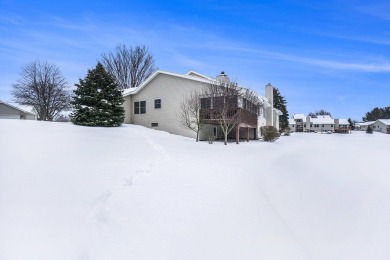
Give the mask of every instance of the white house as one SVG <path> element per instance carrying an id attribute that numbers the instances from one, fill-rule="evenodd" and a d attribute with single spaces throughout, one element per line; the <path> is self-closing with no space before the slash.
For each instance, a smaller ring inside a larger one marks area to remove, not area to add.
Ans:
<path id="1" fill-rule="evenodd" d="M 365 131 L 367 130 L 368 126 L 371 126 L 372 129 L 372 125 L 376 122 L 374 121 L 366 121 L 368 122 L 359 123 L 359 126 L 360 130 Z"/>
<path id="2" fill-rule="evenodd" d="M 289 126 L 291 130 L 291 131 L 296 132 L 302 132 L 304 131 L 305 121 L 306 123 L 306 118 L 304 114 L 294 114 L 293 118 L 289 120 Z"/>
<path id="3" fill-rule="evenodd" d="M 372 126 L 373 131 L 389 134 L 390 134 L 390 119 L 379 119 L 373 123 Z"/>
<path id="4" fill-rule="evenodd" d="M 35 109 L 31 106 L 25 106 L 17 104 L 9 103 L 4 102 L 0 100 L 0 119 L 18 119 L 33 120 L 37 120 L 37 114 Z"/>
<path id="5" fill-rule="evenodd" d="M 293 132 L 326 132 L 328 131 L 340 133 L 344 133 L 349 132 L 350 129 L 348 120 L 344 119 L 334 119 L 328 115 L 319 115 L 315 118 L 308 116 L 306 118 L 304 114 L 294 114 L 293 118 L 289 119 L 289 126 Z"/>
<path id="6" fill-rule="evenodd" d="M 166 131 L 170 133 L 195 138 L 197 134 L 192 131 L 184 128 L 180 125 L 178 117 L 180 113 L 180 105 L 185 98 L 197 89 L 201 90 L 213 82 L 227 76 L 222 73 L 215 79 L 193 71 L 184 74 L 180 74 L 158 70 L 142 83 L 139 87 L 125 90 L 123 94 L 124 98 L 125 119 L 125 123 L 130 124 L 135 124 Z M 254 124 L 244 126 L 253 139 L 258 139 L 259 128 L 263 125 L 272 125 L 277 126 L 278 119 L 276 115 L 282 114 L 278 111 L 272 108 L 272 103 L 266 97 L 258 96 L 263 101 L 263 105 L 260 109 L 262 112 Z M 200 140 L 205 140 L 211 135 L 217 138 L 223 138 L 223 133 L 216 124 L 207 124 L 200 133 Z M 266 85 L 266 93 L 269 99 L 273 97 L 272 84 Z"/>

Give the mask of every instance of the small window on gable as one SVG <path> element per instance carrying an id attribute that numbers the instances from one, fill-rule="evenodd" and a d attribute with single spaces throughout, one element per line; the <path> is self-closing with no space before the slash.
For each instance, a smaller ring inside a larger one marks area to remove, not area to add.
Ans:
<path id="1" fill-rule="evenodd" d="M 154 102 L 155 109 L 157 109 L 161 108 L 161 99 L 155 99 Z"/>
<path id="2" fill-rule="evenodd" d="M 151 123 L 151 127 L 158 127 L 158 123 Z"/>

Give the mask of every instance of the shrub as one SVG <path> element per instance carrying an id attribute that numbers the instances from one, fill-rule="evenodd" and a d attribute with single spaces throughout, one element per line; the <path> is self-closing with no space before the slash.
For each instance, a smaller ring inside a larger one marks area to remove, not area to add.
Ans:
<path id="1" fill-rule="evenodd" d="M 262 132 L 263 140 L 268 142 L 272 142 L 278 139 L 280 135 L 278 131 L 275 127 L 271 126 L 265 126 L 263 127 L 262 128 Z"/>
<path id="2" fill-rule="evenodd" d="M 371 134 L 373 133 L 373 131 L 371 127 L 372 126 L 368 126 L 366 130 L 366 133 Z"/>
<path id="3" fill-rule="evenodd" d="M 290 127 L 286 127 L 284 130 L 284 136 L 290 136 L 291 132 L 291 128 Z"/>

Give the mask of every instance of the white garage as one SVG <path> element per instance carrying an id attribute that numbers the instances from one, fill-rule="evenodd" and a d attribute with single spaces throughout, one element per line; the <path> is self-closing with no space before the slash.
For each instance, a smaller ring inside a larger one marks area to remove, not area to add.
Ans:
<path id="1" fill-rule="evenodd" d="M 14 119 L 33 120 L 37 120 L 37 114 L 35 110 L 32 106 L 24 106 L 16 104 L 12 104 L 1 101 L 0 102 L 0 119 Z"/>

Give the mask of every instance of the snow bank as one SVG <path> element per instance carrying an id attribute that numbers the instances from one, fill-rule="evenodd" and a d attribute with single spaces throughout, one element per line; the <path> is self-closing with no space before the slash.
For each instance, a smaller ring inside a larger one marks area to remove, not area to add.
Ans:
<path id="1" fill-rule="evenodd" d="M 283 137 L 274 143 L 256 141 L 225 145 L 219 143 L 209 144 L 205 142 L 197 143 L 190 139 L 132 125 L 115 128 L 90 128 L 61 123 L 9 120 L 0 120 L 0 259 L 196 259 L 386 259 L 390 254 L 388 243 L 390 236 L 390 206 L 387 200 L 390 196 L 387 155 L 390 142 L 390 136 L 376 133 L 369 135 L 359 131 L 348 135 L 293 134 L 289 137 Z"/>

